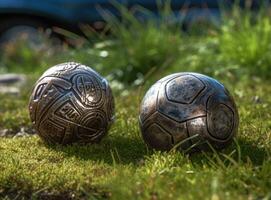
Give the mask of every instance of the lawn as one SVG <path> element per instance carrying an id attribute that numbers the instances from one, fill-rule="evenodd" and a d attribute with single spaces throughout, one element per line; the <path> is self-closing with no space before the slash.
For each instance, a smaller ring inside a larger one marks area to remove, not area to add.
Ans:
<path id="1" fill-rule="evenodd" d="M 47 46 L 35 51 L 22 42 L 18 42 L 15 46 L 6 48 L 6 53 L 2 53 L 0 63 L 1 72 L 17 72 L 26 74 L 27 80 L 18 96 L 0 94 L 0 131 L 6 129 L 11 134 L 0 138 L 0 198 L 7 199 L 151 199 L 271 199 L 271 89 L 270 84 L 271 70 L 271 19 L 266 15 L 260 14 L 256 20 L 250 21 L 250 14 L 238 14 L 229 19 L 225 19 L 220 27 L 209 28 L 200 33 L 184 33 L 163 21 L 160 27 L 155 23 L 141 24 L 129 15 L 124 18 L 132 25 L 128 28 L 120 23 L 110 23 L 113 34 L 91 38 L 82 47 L 57 49 Z M 155 81 L 169 74 L 181 71 L 194 71 L 210 75 L 225 84 L 236 101 L 240 117 L 239 132 L 231 146 L 220 152 L 197 153 L 190 155 L 179 152 L 161 152 L 148 149 L 142 140 L 138 125 L 139 105 L 144 94 Z M 113 90 L 116 104 L 116 120 L 108 134 L 99 144 L 62 146 L 45 144 L 33 131 L 28 114 L 28 100 L 33 84 L 45 69 L 55 64 L 67 61 L 77 61 L 91 66 L 101 74 L 107 77 Z M 22 128 L 30 134 L 20 137 L 16 135 Z"/>

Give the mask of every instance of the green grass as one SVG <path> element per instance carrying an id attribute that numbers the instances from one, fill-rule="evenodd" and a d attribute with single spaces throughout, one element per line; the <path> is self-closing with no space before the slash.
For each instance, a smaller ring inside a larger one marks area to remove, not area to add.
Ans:
<path id="1" fill-rule="evenodd" d="M 0 194 L 12 198 L 14 194 L 26 198 L 30 196 L 37 197 L 52 195 L 58 195 L 68 197 L 74 195 L 78 198 L 147 199 L 157 198 L 162 199 L 209 199 L 213 198 L 224 199 L 270 198 L 271 176 L 271 146 L 270 142 L 271 136 L 271 126 L 270 115 L 271 103 L 269 81 L 250 81 L 238 81 L 227 85 L 235 97 L 240 113 L 240 127 L 236 142 L 223 152 L 219 153 L 197 154 L 189 156 L 176 152 L 166 153 L 154 152 L 147 149 L 140 136 L 137 119 L 139 102 L 145 87 L 141 90 L 130 90 L 128 96 L 116 95 L 116 115 L 117 119 L 110 131 L 108 136 L 99 144 L 84 146 L 75 145 L 66 147 L 58 146 L 49 146 L 44 143 L 36 136 L 17 138 L 0 138 Z M 26 96 L 19 100 L 15 100 L 11 97 L 1 98 L 0 103 L 5 106 L 1 108 L 2 117 L 0 123 L 1 128 L 12 126 L 30 126 L 27 114 Z M 259 100 L 255 101 L 256 95 Z M 17 115 L 12 113 L 23 113 Z"/>
<path id="2" fill-rule="evenodd" d="M 28 100 L 32 86 L 37 78 L 50 66 L 60 62 L 77 61 L 91 66 L 109 79 L 115 95 L 116 109 L 116 121 L 105 138 L 98 144 L 83 146 L 79 145 L 65 146 L 48 146 L 36 136 L 8 138 L 0 138 L 0 199 L 38 199 L 45 198 L 67 199 L 71 198 L 82 199 L 241 199 L 271 199 L 271 98 L 269 54 L 269 28 L 270 18 L 266 15 L 252 23 L 248 20 L 247 15 L 240 15 L 241 25 L 238 30 L 230 21 L 224 20 L 221 30 L 206 30 L 209 34 L 202 36 L 176 32 L 176 28 L 170 29 L 164 21 L 161 27 L 152 22 L 146 25 L 140 24 L 126 12 L 126 19 L 132 23 L 128 28 L 119 22 L 112 24 L 114 32 L 113 36 L 105 36 L 100 39 L 94 38 L 98 42 L 85 44 L 82 48 L 57 50 L 49 46 L 35 51 L 23 43 L 17 43 L 15 47 L 9 47 L 0 60 L 1 72 L 22 72 L 27 74 L 28 80 L 19 96 L 0 95 L 0 130 L 5 129 L 16 132 L 23 127 L 30 129 L 31 125 L 27 110 Z M 195 71 L 213 76 L 226 85 L 233 95 L 238 107 L 240 118 L 239 131 L 234 143 L 222 152 L 214 152 L 186 155 L 179 152 L 156 152 L 147 148 L 141 137 L 138 125 L 139 104 L 145 92 L 155 81 L 168 74 L 182 71 Z"/>
<path id="3" fill-rule="evenodd" d="M 219 48 L 223 57 L 228 61 L 235 63 L 241 66 L 246 70 L 252 74 L 256 74 L 262 76 L 270 78 L 270 73 L 265 73 L 270 69 L 271 61 L 270 56 L 271 48 L 270 44 L 271 40 L 271 18 L 262 9 L 261 13 L 255 16 L 255 15 L 247 11 L 240 11 L 237 6 L 232 12 L 231 18 L 226 18 L 221 30 L 219 38 Z"/>

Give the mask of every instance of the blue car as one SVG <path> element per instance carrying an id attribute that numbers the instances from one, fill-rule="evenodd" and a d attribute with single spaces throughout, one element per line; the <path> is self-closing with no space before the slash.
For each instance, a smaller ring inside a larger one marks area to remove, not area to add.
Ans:
<path id="1" fill-rule="evenodd" d="M 79 24 L 89 24 L 98 29 L 102 28 L 100 26 L 104 20 L 100 10 L 106 10 L 112 13 L 117 17 L 121 17 L 117 9 L 110 0 L 39 0 L 41 1 L 33 0 L 0 0 L 0 41 L 8 40 L 12 38 L 16 38 L 19 33 L 24 32 L 31 34 L 35 34 L 40 27 L 45 31 L 48 27 L 51 31 L 53 27 L 59 27 L 75 33 L 81 33 L 79 26 Z M 224 3 L 232 4 L 233 0 L 227 0 L 223 1 L 215 0 L 171 0 L 171 4 L 172 10 L 176 13 L 180 13 L 180 10 L 185 7 L 189 9 L 186 19 L 188 21 L 194 18 L 201 15 L 207 18 L 219 16 L 219 3 L 223 2 Z M 140 5 L 153 12 L 158 13 L 157 0 L 114 0 L 115 3 L 119 3 L 131 8 L 136 5 Z M 208 12 L 202 8 L 208 8 Z"/>

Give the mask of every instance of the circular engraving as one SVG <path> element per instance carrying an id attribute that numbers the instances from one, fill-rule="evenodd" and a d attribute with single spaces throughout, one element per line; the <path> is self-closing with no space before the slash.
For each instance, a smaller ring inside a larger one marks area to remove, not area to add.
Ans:
<path id="1" fill-rule="evenodd" d="M 103 103 L 103 94 L 102 87 L 99 82 L 95 77 L 88 74 L 77 74 L 73 79 L 73 83 L 75 91 L 78 95 L 80 97 L 80 101 L 86 106 L 93 107 L 95 107 Z"/>
<path id="2" fill-rule="evenodd" d="M 41 138 L 48 143 L 68 144 L 76 142 L 82 143 L 99 142 L 106 134 L 114 118 L 114 99 L 110 88 L 106 80 L 92 69 L 78 63 L 63 63 L 48 69 L 37 82 L 33 90 L 30 98 L 29 107 L 30 117 L 36 130 Z"/>
<path id="3" fill-rule="evenodd" d="M 95 112 L 90 113 L 81 119 L 81 126 L 77 126 L 78 130 L 77 132 L 78 136 L 82 142 L 87 143 L 85 142 L 90 142 L 93 140 L 98 140 L 96 139 L 101 138 L 100 136 L 104 134 L 106 131 L 107 124 L 105 124 L 106 120 L 105 116 L 101 113 L 97 111 Z"/>

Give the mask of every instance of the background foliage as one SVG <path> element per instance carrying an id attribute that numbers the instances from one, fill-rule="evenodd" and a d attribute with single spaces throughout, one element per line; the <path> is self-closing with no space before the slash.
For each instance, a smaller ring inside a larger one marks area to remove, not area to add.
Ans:
<path id="1" fill-rule="evenodd" d="M 84 146 L 74 145 L 66 147 L 56 146 L 47 146 L 37 136 L 25 137 L 0 138 L 0 198 L 46 198 L 123 199 L 270 199 L 271 177 L 271 118 L 270 114 L 271 104 L 270 72 L 271 20 L 267 12 L 263 9 L 257 14 L 236 7 L 224 13 L 219 27 L 207 26 L 201 31 L 194 30 L 182 31 L 181 24 L 172 24 L 168 17 L 171 13 L 168 7 L 161 11 L 162 15 L 161 21 L 151 20 L 143 23 L 122 7 L 123 22 L 106 15 L 111 34 L 96 34 L 87 29 L 85 30 L 90 37 L 77 47 L 55 46 L 46 40 L 43 46 L 36 48 L 21 40 L 1 51 L 0 72 L 17 72 L 27 74 L 28 82 L 22 87 L 20 96 L 0 95 L 0 130 L 7 130 L 14 134 L 23 128 L 31 130 L 27 107 L 29 94 L 35 81 L 47 68 L 60 62 L 77 61 L 90 66 L 108 78 L 116 99 L 116 122 L 105 139 L 100 144 Z M 145 91 L 157 80 L 168 74 L 181 71 L 195 71 L 212 76 L 223 82 L 233 95 L 237 103 L 240 116 L 239 134 L 234 144 L 224 151 L 187 155 L 178 152 L 162 153 L 147 149 L 141 138 L 138 128 L 138 108 Z M 139 8 L 143 12 L 148 12 Z"/>

